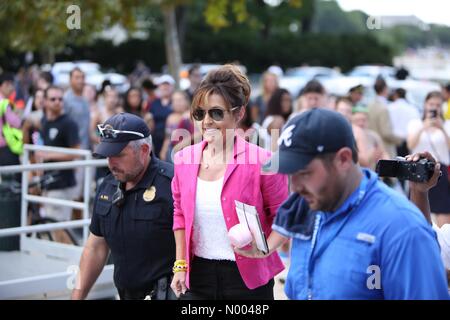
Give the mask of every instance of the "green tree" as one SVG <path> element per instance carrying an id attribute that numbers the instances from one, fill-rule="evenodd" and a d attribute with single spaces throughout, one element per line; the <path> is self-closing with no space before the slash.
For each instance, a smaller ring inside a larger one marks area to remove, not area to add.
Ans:
<path id="1" fill-rule="evenodd" d="M 317 1 L 315 13 L 312 24 L 312 30 L 317 33 L 347 34 L 367 33 L 367 28 L 365 24 L 367 17 L 365 14 L 360 11 L 344 12 L 336 1 L 332 0 L 333 1 Z"/>
<path id="2" fill-rule="evenodd" d="M 181 53 L 179 45 L 175 11 L 180 5 L 189 5 L 193 2 L 189 0 L 91 0 L 78 1 L 66 0 L 61 1 L 45 0 L 36 0 L 32 1 L 21 0 L 17 1 L 4 1 L 0 3 L 0 25 L 2 25 L 2 36 L 0 40 L 0 47 L 2 51 L 9 49 L 19 52 L 30 51 L 40 52 L 46 62 L 53 62 L 56 53 L 60 52 L 68 45 L 81 45 L 92 43 L 97 37 L 98 33 L 107 28 L 119 24 L 129 31 L 135 31 L 139 22 L 146 19 L 140 12 L 148 10 L 160 10 L 162 14 L 165 33 L 166 56 L 171 73 L 178 79 L 178 72 L 181 62 Z M 245 0 L 229 1 L 222 1 L 209 1 L 204 13 L 206 21 L 211 25 L 218 28 L 225 26 L 226 22 L 225 15 L 229 6 L 239 21 L 246 18 Z M 81 29 L 70 30 L 67 25 L 67 20 L 70 16 L 66 9 L 71 5 L 79 6 L 81 13 Z"/>
<path id="3" fill-rule="evenodd" d="M 79 1 L 65 0 L 61 1 L 41 0 L 28 1 L 20 0 L 18 1 L 1 1 L 0 6 L 0 25 L 2 25 L 2 37 L 0 37 L 0 50 L 10 49 L 21 52 L 26 51 L 37 51 L 44 55 L 49 63 L 53 61 L 54 54 L 64 49 L 66 44 L 83 44 L 91 42 L 94 35 L 104 29 L 118 23 L 128 28 L 135 26 L 134 9 L 139 0 L 115 0 L 101 1 L 89 0 Z M 67 25 L 67 20 L 70 16 L 66 9 L 71 5 L 78 5 L 81 10 L 81 29 L 70 30 Z"/>
<path id="4" fill-rule="evenodd" d="M 201 1 L 187 0 L 67 0 L 61 1 L 47 0 L 19 1 L 4 1 L 0 3 L 0 25 L 2 25 L 2 36 L 0 40 L 0 52 L 9 49 L 19 52 L 30 51 L 36 51 L 41 53 L 47 62 L 53 62 L 56 53 L 60 52 L 68 45 L 82 45 L 91 44 L 98 39 L 98 33 L 105 29 L 118 24 L 124 27 L 127 31 L 132 32 L 140 28 L 140 23 L 148 21 L 149 15 L 159 10 L 165 36 L 166 59 L 169 66 L 170 73 L 178 80 L 179 69 L 182 55 L 180 47 L 179 28 L 183 28 L 182 24 L 177 24 L 177 14 L 183 13 L 185 8 L 200 4 L 204 22 L 216 31 L 221 29 L 230 27 L 233 23 L 242 24 L 250 21 L 251 25 L 258 27 L 264 26 L 265 21 L 261 22 L 258 16 L 248 10 L 248 6 L 259 6 L 267 13 L 271 15 L 270 11 L 279 11 L 274 17 L 285 17 L 281 20 L 273 19 L 273 27 L 265 28 L 271 32 L 284 24 L 280 21 L 290 21 L 295 13 L 288 8 L 299 8 L 304 2 L 310 9 L 314 0 L 289 0 L 280 1 L 280 5 L 271 9 L 263 0 L 205 0 Z M 70 16 L 66 10 L 71 5 L 78 5 L 81 12 L 81 30 L 70 30 L 67 26 L 67 20 Z"/>

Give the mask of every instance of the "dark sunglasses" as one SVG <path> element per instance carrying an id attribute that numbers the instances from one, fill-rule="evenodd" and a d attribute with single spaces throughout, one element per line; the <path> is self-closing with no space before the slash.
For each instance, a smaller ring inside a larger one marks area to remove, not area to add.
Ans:
<path id="1" fill-rule="evenodd" d="M 48 99 L 53 102 L 56 101 L 63 101 L 63 98 L 57 97 L 53 97 Z"/>
<path id="2" fill-rule="evenodd" d="M 208 112 L 200 108 L 196 108 L 198 109 L 194 110 L 192 115 L 195 120 L 198 121 L 202 121 L 205 117 L 207 112 L 209 116 L 209 117 L 213 119 L 215 121 L 223 121 L 225 114 L 225 112 L 228 112 L 228 110 L 224 110 L 219 108 L 212 108 L 207 111 Z M 239 108 L 240 107 L 235 107 L 230 110 L 230 112 L 231 112 Z"/>

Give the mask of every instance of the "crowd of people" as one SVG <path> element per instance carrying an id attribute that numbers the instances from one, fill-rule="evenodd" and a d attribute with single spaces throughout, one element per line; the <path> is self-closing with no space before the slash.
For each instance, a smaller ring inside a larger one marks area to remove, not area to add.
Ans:
<path id="1" fill-rule="evenodd" d="M 392 159 L 398 156 L 403 157 L 409 154 L 428 151 L 445 167 L 449 167 L 450 141 L 450 118 L 448 114 L 450 103 L 450 84 L 443 86 L 442 92 L 437 91 L 429 92 L 425 99 L 421 115 L 416 107 L 406 100 L 407 92 L 402 88 L 389 88 L 385 79 L 379 77 L 375 80 L 373 88 L 377 96 L 363 104 L 364 91 L 369 88 L 359 85 L 351 88 L 346 96 L 332 96 L 328 94 L 322 84 L 316 80 L 310 80 L 293 100 L 286 90 L 278 86 L 278 75 L 267 70 L 262 77 L 262 94 L 255 99 L 250 108 L 254 123 L 253 127 L 264 130 L 254 130 L 260 132 L 258 141 L 262 141 L 261 145 L 272 151 L 276 151 L 278 147 L 277 142 L 281 129 L 288 120 L 305 111 L 320 107 L 324 107 L 339 112 L 351 123 L 357 146 L 359 161 L 360 166 L 375 170 L 377 162 L 382 159 Z M 436 187 L 430 190 L 432 212 L 435 213 L 436 221 L 439 226 L 450 223 L 450 206 L 448 170 L 443 170 L 443 176 Z M 391 179 L 385 179 L 387 184 L 407 194 L 408 190 L 404 182 Z"/>
<path id="2" fill-rule="evenodd" d="M 0 165 L 10 165 L 19 164 L 22 143 L 68 148 L 75 148 L 93 151 L 100 140 L 97 127 L 115 114 L 125 112 L 137 115 L 144 120 L 152 134 L 154 145 L 153 153 L 163 160 L 171 161 L 177 141 L 170 140 L 172 131 L 178 128 L 182 128 L 194 134 L 193 123 L 189 116 L 189 112 L 192 94 L 199 84 L 199 65 L 193 65 L 189 72 L 191 86 L 184 91 L 175 90 L 175 82 L 169 74 L 153 78 L 149 72 L 137 76 L 129 75 L 132 82 L 130 88 L 122 94 L 107 79 L 98 91 L 95 86 L 86 83 L 85 74 L 78 66 L 71 71 L 69 77 L 69 87 L 65 88 L 54 85 L 52 74 L 31 68 L 27 73 L 22 70 L 17 74 L 2 72 L 0 76 L 0 100 L 5 101 L 2 111 L 2 118 L 0 124 L 6 123 L 11 127 L 20 130 L 20 142 L 7 144 L 3 132 L 0 136 Z M 47 186 L 44 195 L 70 200 L 81 199 L 84 174 L 84 170 L 80 168 L 75 170 L 44 172 L 53 176 L 53 182 Z M 72 216 L 71 209 L 58 211 L 54 206 L 44 205 L 41 211 L 42 216 L 61 221 L 70 220 Z M 66 156 L 56 153 L 36 152 L 31 159 L 35 162 L 55 162 L 75 159 L 77 156 Z M 99 182 L 109 171 L 104 169 L 98 169 L 95 177 Z"/>
<path id="3" fill-rule="evenodd" d="M 72 298 L 85 299 L 111 253 L 114 265 L 114 282 L 122 299 L 236 299 L 273 299 L 274 277 L 284 269 L 282 257 L 291 257 L 285 290 L 290 299 L 448 299 L 448 281 L 444 270 L 449 268 L 450 182 L 448 173 L 450 153 L 450 86 L 444 87 L 442 92 L 430 92 L 425 99 L 422 116 L 407 100 L 405 89 L 389 87 L 381 76 L 374 83 L 376 97 L 366 105 L 362 103 L 364 87 L 360 85 L 350 89 L 347 96 L 330 98 L 320 81 L 310 80 L 295 98 L 279 85 L 279 74 L 270 68 L 262 75 L 261 94 L 252 100 L 250 80 L 236 66 L 226 65 L 211 71 L 202 79 L 199 65 L 193 65 L 189 71 L 190 87 L 184 91 L 175 90 L 175 80 L 169 75 L 138 79 L 123 96 L 108 82 L 99 91 L 86 83 L 83 71 L 77 67 L 70 72 L 70 87 L 65 90 L 53 84 L 50 73 L 40 73 L 31 86 L 32 93 L 22 107 L 15 107 L 17 81 L 11 73 L 0 74 L 0 99 L 9 101 L 2 105 L 0 123 L 22 131 L 24 143 L 91 150 L 97 156 L 108 159 L 108 170 L 97 170 L 97 185 L 89 237 L 82 255 L 77 285 Z M 437 164 L 432 179 L 423 183 L 409 183 L 395 179 L 381 179 L 373 172 L 378 160 L 410 155 L 408 161 L 426 158 Z M 235 200 L 255 207 L 270 250 L 263 253 L 254 242 L 243 248 L 232 247 L 228 235 L 230 228 L 239 223 Z M 83 172 L 77 169 L 54 172 L 55 180 L 45 191 L 47 196 L 69 199 L 81 198 Z M 20 152 L 3 131 L 0 137 L 0 165 L 20 164 Z M 36 151 L 33 162 L 72 161 L 76 156 Z M 44 204 L 42 213 L 58 221 L 70 220 L 73 212 Z"/>

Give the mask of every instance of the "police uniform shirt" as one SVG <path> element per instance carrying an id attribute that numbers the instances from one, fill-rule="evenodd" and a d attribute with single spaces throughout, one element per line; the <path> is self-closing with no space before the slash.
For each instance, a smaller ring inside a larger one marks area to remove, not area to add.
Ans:
<path id="1" fill-rule="evenodd" d="M 171 191 L 171 181 L 173 177 L 173 165 L 162 161 L 152 156 L 147 171 L 139 183 L 133 188 L 124 192 L 124 202 L 120 207 L 112 203 L 114 194 L 117 190 L 119 182 L 110 174 L 99 187 L 94 203 L 94 210 L 90 226 L 90 230 L 95 236 L 104 237 L 110 249 L 114 265 L 114 279 L 117 289 L 134 290 L 147 290 L 161 277 L 170 275 L 172 266 L 175 259 L 175 243 L 172 229 L 173 221 L 173 201 Z"/>

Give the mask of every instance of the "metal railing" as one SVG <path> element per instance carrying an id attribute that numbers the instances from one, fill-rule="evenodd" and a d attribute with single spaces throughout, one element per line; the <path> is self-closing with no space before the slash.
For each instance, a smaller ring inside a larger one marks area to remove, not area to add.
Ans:
<path id="1" fill-rule="evenodd" d="M 92 160 L 92 153 L 88 150 L 32 145 L 25 144 L 22 161 L 22 165 L 0 166 L 0 174 L 22 172 L 21 196 L 21 226 L 19 227 L 0 229 L 0 237 L 16 235 L 20 235 L 21 249 L 27 233 L 47 231 L 58 229 L 83 227 L 83 244 L 85 243 L 89 233 L 88 226 L 90 222 L 89 214 L 90 188 L 92 181 L 92 176 L 91 171 L 92 167 L 102 167 L 107 165 L 107 160 Z M 28 194 L 29 178 L 28 171 L 39 170 L 52 170 L 80 168 L 81 167 L 85 168 L 84 176 L 83 197 L 83 202 L 37 196 Z M 65 206 L 82 210 L 82 220 L 51 223 L 40 225 L 27 226 L 28 202 Z M 66 161 L 60 162 L 30 164 L 29 159 L 29 155 L 30 151 L 56 152 L 71 155 L 78 155 L 84 157 L 85 160 Z"/>

